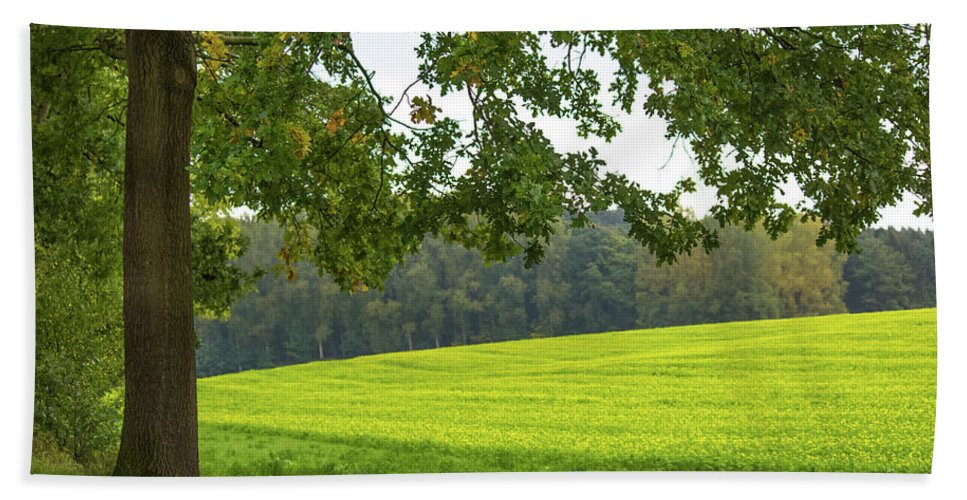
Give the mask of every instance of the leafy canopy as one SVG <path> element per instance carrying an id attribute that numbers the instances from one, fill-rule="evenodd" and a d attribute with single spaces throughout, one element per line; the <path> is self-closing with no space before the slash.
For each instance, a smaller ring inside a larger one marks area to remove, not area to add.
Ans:
<path id="1" fill-rule="evenodd" d="M 831 28 L 679 31 L 425 34 L 417 51 L 422 61 L 419 78 L 442 94 L 465 93 L 473 108 L 472 130 L 465 130 L 433 104 L 431 96 L 410 98 L 410 124 L 393 117 L 393 100 L 376 92 L 346 33 L 256 33 L 247 45 L 230 46 L 232 36 L 204 35 L 199 101 L 194 172 L 197 189 L 211 200 L 250 207 L 261 217 L 280 220 L 288 230 L 282 260 L 311 259 L 348 289 L 374 285 L 429 232 L 481 250 L 487 259 L 498 260 L 522 251 L 528 265 L 540 260 L 555 222 L 566 217 L 578 226 L 587 222 L 585 214 L 617 206 L 623 209 L 632 235 L 665 263 L 700 245 L 707 249 L 717 246 L 716 233 L 682 211 L 678 198 L 701 182 L 718 189 L 718 202 L 711 211 L 720 224 L 762 225 L 774 236 L 787 230 L 797 216 L 822 221 L 819 243 L 835 239 L 838 250 L 853 250 L 859 231 L 876 220 L 879 208 L 896 203 L 908 190 L 918 196 L 920 213 L 931 213 L 928 108 L 928 26 L 874 26 Z M 546 115 L 574 120 L 579 134 L 610 139 L 621 131 L 617 120 L 603 111 L 598 73 L 581 65 L 586 50 L 615 60 L 619 68 L 608 95 L 628 113 L 647 85 L 644 112 L 668 120 L 668 135 L 690 139 L 701 167 L 697 179 L 684 179 L 671 192 L 646 191 L 618 173 L 602 173 L 596 150 L 561 154 L 527 116 Z M 777 200 L 782 186 L 792 179 L 809 199 L 793 207 Z M 548 62 L 544 45 L 566 50 L 568 56 L 555 66 Z M 464 176 L 452 174 L 458 160 L 470 165 Z"/>
<path id="2" fill-rule="evenodd" d="M 876 221 L 879 209 L 896 203 L 908 191 L 918 199 L 918 213 L 931 214 L 928 107 L 929 25 L 810 28 L 592 32 L 426 33 L 416 50 L 421 62 L 418 78 L 442 95 L 463 93 L 473 107 L 473 122 L 465 128 L 433 103 L 432 96 L 383 96 L 376 90 L 347 33 L 197 33 L 198 78 L 193 135 L 193 204 L 223 213 L 231 207 L 249 207 L 259 218 L 279 221 L 287 231 L 279 256 L 292 278 L 295 262 L 309 260 L 350 291 L 380 285 L 384 276 L 430 233 L 481 251 L 488 260 L 500 260 L 521 252 L 528 265 L 538 262 L 558 220 L 584 226 L 589 212 L 621 207 L 631 235 L 665 263 L 700 246 L 707 250 L 718 245 L 717 232 L 686 213 L 678 199 L 701 183 L 714 187 L 719 195 L 711 213 L 720 224 L 763 225 L 773 237 L 788 230 L 796 219 L 821 221 L 818 243 L 835 240 L 838 251 L 854 250 L 859 231 Z M 529 118 L 540 115 L 572 119 L 580 136 L 611 139 L 621 132 L 618 120 L 603 111 L 606 97 L 629 113 L 641 101 L 646 114 L 667 119 L 669 136 L 690 140 L 700 167 L 696 178 L 684 178 L 669 192 L 652 192 L 603 167 L 595 149 L 562 154 Z M 608 89 L 601 89 L 599 72 L 583 65 L 586 52 L 614 60 L 618 69 Z M 782 189 L 790 181 L 798 185 L 808 199 L 792 207 L 778 199 Z M 110 54 L 111 31 L 88 43 Z M 550 63 L 545 46 L 567 54 L 559 63 Z M 396 118 L 404 97 L 409 101 L 409 120 Z M 207 232 L 213 242 L 232 235 L 214 228 Z M 470 167 L 461 176 L 454 173 L 458 161 Z M 227 273 L 227 283 L 244 277 Z M 232 297 L 215 294 L 219 304 Z M 96 64 L 112 63 L 101 55 Z"/>

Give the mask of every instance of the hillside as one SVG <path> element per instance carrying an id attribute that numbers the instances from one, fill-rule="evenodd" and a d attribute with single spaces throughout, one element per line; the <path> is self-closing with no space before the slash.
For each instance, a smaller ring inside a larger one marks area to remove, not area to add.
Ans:
<path id="1" fill-rule="evenodd" d="M 387 354 L 225 375 L 198 380 L 202 474 L 301 474 L 545 470 L 781 470 L 929 472 L 932 454 L 936 379 L 936 310 L 922 310 L 705 325 L 570 336 Z"/>

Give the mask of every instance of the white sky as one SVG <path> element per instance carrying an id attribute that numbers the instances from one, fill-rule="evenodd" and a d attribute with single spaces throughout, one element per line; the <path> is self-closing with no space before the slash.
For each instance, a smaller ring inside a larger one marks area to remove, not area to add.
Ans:
<path id="1" fill-rule="evenodd" d="M 681 141 L 673 148 L 674 142 L 664 137 L 666 124 L 662 118 L 647 117 L 638 104 L 635 111 L 630 115 L 611 105 L 606 93 L 615 64 L 589 52 L 585 57 L 585 67 L 597 69 L 602 87 L 602 102 L 610 114 L 617 117 L 622 126 L 622 131 L 610 144 L 598 139 L 584 140 L 577 135 L 573 121 L 539 116 L 535 122 L 560 151 L 586 150 L 588 146 L 596 147 L 601 157 L 607 164 L 607 169 L 622 173 L 645 188 L 656 191 L 669 191 L 682 177 L 694 176 L 698 168 L 693 161 L 686 141 Z M 358 56 L 368 70 L 374 72 L 373 83 L 382 94 L 398 99 L 406 87 L 417 78 L 419 61 L 414 49 L 421 41 L 418 33 L 368 33 L 353 33 L 353 44 Z M 440 97 L 436 90 L 431 92 L 425 84 L 417 83 L 409 92 L 410 96 L 432 95 L 435 106 L 443 108 L 443 113 L 470 127 L 472 112 L 468 98 L 462 93 Z M 933 229 L 933 219 L 926 217 L 914 217 L 912 213 L 915 206 L 912 195 L 895 207 L 889 207 L 881 211 L 881 219 L 876 227 L 910 227 Z M 699 216 L 705 216 L 715 201 L 714 189 L 700 185 L 699 191 L 683 196 L 683 203 Z M 781 200 L 794 204 L 804 196 L 792 182 Z M 408 120 L 409 107 L 404 103 L 397 110 L 394 116 L 403 121 Z M 561 58 L 549 49 L 549 64 L 556 64 Z"/>

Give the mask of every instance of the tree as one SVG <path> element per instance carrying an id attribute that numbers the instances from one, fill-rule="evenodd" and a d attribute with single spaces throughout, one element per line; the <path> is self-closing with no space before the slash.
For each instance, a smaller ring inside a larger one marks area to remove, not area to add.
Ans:
<path id="1" fill-rule="evenodd" d="M 480 330 L 481 317 L 484 309 L 483 303 L 484 299 L 479 274 L 472 268 L 465 271 L 456 282 L 450 300 L 450 304 L 452 309 L 460 343 L 466 345 L 470 343 L 470 339 L 475 338 Z"/>
<path id="2" fill-rule="evenodd" d="M 873 235 L 882 238 L 889 246 L 902 254 L 910 269 L 915 275 L 914 291 L 910 301 L 910 307 L 936 307 L 936 275 L 934 261 L 934 254 L 933 233 L 929 231 L 922 231 L 909 228 L 900 230 L 890 228 L 873 230 Z"/>
<path id="3" fill-rule="evenodd" d="M 413 335 L 418 332 L 428 333 L 423 322 L 430 308 L 435 302 L 435 292 L 437 288 L 437 279 L 433 269 L 428 264 L 425 259 L 420 259 L 409 265 L 402 277 L 406 288 L 401 292 L 402 313 L 405 319 L 402 327 L 406 336 L 409 350 L 413 349 L 414 342 Z M 439 335 L 438 331 L 435 335 Z"/>
<path id="4" fill-rule="evenodd" d="M 703 257 L 709 259 L 711 272 L 705 300 L 708 306 L 708 313 L 716 321 L 739 321 L 756 319 L 775 318 L 780 315 L 780 307 L 779 299 L 772 289 L 767 266 L 763 264 L 770 258 L 767 252 L 769 239 L 765 232 L 751 231 L 743 231 L 739 228 L 731 227 L 721 230 L 721 247 L 715 252 Z"/>
<path id="5" fill-rule="evenodd" d="M 700 254 L 687 257 L 674 266 L 656 269 L 652 256 L 639 255 L 636 276 L 638 326 L 657 326 L 842 313 L 846 311 L 842 298 L 845 286 L 842 280 L 844 257 L 828 247 L 818 247 L 814 244 L 819 225 L 812 223 L 796 225 L 790 232 L 772 242 L 763 230 L 743 231 L 739 228 L 726 228 L 721 233 L 721 247 L 711 255 Z"/>
<path id="6" fill-rule="evenodd" d="M 851 312 L 869 312 L 885 310 L 907 309 L 911 307 L 911 299 L 915 291 L 915 276 L 901 253 L 892 248 L 872 232 L 861 241 L 861 252 L 852 256 L 846 263 L 844 271 L 844 280 L 849 284 L 844 299 L 846 305 Z"/>
<path id="7" fill-rule="evenodd" d="M 438 302 L 430 306 L 422 323 L 422 327 L 425 332 L 429 332 L 432 336 L 434 341 L 434 345 L 437 349 L 441 347 L 441 338 L 445 327 L 446 317 L 446 313 L 444 305 Z"/>
<path id="8" fill-rule="evenodd" d="M 376 353 L 399 351 L 402 344 L 401 331 L 395 327 L 400 324 L 401 303 L 393 299 L 385 300 L 378 298 L 367 303 L 364 309 L 365 313 L 363 321 L 368 334 L 372 351 Z"/>
<path id="9" fill-rule="evenodd" d="M 329 280 L 326 280 L 321 283 L 320 292 L 317 298 L 318 302 L 316 309 L 317 313 L 316 319 L 317 325 L 315 331 L 315 338 L 317 342 L 318 352 L 320 360 L 325 358 L 324 344 L 332 335 L 336 328 L 337 321 L 341 318 L 337 318 L 337 311 L 344 309 L 346 305 L 344 301 L 339 301 L 339 291 L 337 286 Z"/>
<path id="10" fill-rule="evenodd" d="M 194 42 L 190 32 L 128 32 L 125 41 L 128 70 L 128 89 L 125 152 L 124 259 L 125 407 L 116 475 L 198 475 L 197 420 L 191 266 L 190 184 L 188 171 L 195 78 Z"/>
<path id="11" fill-rule="evenodd" d="M 597 173 L 603 164 L 594 149 L 562 155 L 524 113 L 572 119 L 579 133 L 610 139 L 619 132 L 618 123 L 601 109 L 597 72 L 580 66 L 587 49 L 615 60 L 620 68 L 609 91 L 627 112 L 635 105 L 643 78 L 649 88 L 644 111 L 667 119 L 669 134 L 691 140 L 700 165 L 699 180 L 715 188 L 719 197 L 711 212 L 720 224 L 763 225 L 772 236 L 788 230 L 800 210 L 803 219 L 820 220 L 819 243 L 835 240 L 838 250 L 853 250 L 859 231 L 876 221 L 878 209 L 896 202 L 907 190 L 917 195 L 920 213 L 931 213 L 928 110 L 929 26 L 895 26 L 687 31 L 426 34 L 417 50 L 423 61 L 419 78 L 444 93 L 465 92 L 473 108 L 472 130 L 464 130 L 425 97 L 411 96 L 411 123 L 395 118 L 343 33 L 220 34 L 173 32 L 130 32 L 123 42 L 128 74 L 125 177 L 124 272 L 126 402 L 118 474 L 196 474 L 190 215 L 194 197 L 215 207 L 247 206 L 262 219 L 278 221 L 287 231 L 279 256 L 287 267 L 307 259 L 349 291 L 380 286 L 387 273 L 429 233 L 480 250 L 488 260 L 502 260 L 521 252 L 527 266 L 540 260 L 557 221 L 567 214 L 574 226 L 588 224 L 588 213 L 619 206 L 632 236 L 665 263 L 700 246 L 708 251 L 717 245 L 717 233 L 680 209 L 679 196 L 695 189 L 696 179 L 685 178 L 670 193 L 649 192 L 614 172 Z M 793 177 L 811 202 L 793 208 L 777 200 L 776 193 Z M 542 40 L 567 54 L 558 66 L 548 66 Z M 92 48 L 116 55 L 119 41 L 105 35 Z M 453 175 L 455 161 L 470 163 L 466 175 Z M 37 116 L 53 113 L 42 100 L 34 105 Z M 739 169 L 723 162 L 729 150 Z M 90 50 L 71 45 L 56 50 Z"/>
<path id="12" fill-rule="evenodd" d="M 820 248 L 813 244 L 819 226 L 815 222 L 795 226 L 789 233 L 780 237 L 770 249 L 767 258 L 771 276 L 768 278 L 780 301 L 781 317 L 792 317 L 844 313 L 846 308 L 842 298 L 847 286 L 842 278 L 845 257 L 829 248 Z"/>
<path id="13" fill-rule="evenodd" d="M 528 326 L 524 303 L 525 284 L 521 279 L 511 274 L 500 277 L 492 301 L 493 305 L 491 310 L 494 311 L 492 328 L 488 340 L 507 340 L 523 338 L 526 334 Z"/>
<path id="14" fill-rule="evenodd" d="M 570 295 L 567 301 L 569 323 L 571 332 L 592 332 L 631 328 L 634 324 L 635 313 L 634 300 L 634 281 L 635 269 L 633 241 L 619 234 L 616 227 L 598 226 L 589 230 L 576 231 L 569 241 L 568 260 L 564 267 L 565 271 L 571 278 Z"/>
<path id="15" fill-rule="evenodd" d="M 564 333 L 568 307 L 568 298 L 570 291 L 569 281 L 566 277 L 564 269 L 569 260 L 567 252 L 571 238 L 571 234 L 565 227 L 552 239 L 542 265 L 536 269 L 534 300 L 537 311 L 535 324 L 533 328 L 537 336 L 547 336 Z"/>
<path id="16" fill-rule="evenodd" d="M 637 253 L 638 263 L 635 276 L 636 288 L 635 296 L 637 317 L 636 324 L 640 327 L 668 326 L 718 321 L 713 310 L 718 310 L 711 297 L 711 284 L 713 280 L 712 262 L 708 255 L 701 254 L 685 256 L 672 266 L 658 267 L 653 256 L 640 249 Z"/>

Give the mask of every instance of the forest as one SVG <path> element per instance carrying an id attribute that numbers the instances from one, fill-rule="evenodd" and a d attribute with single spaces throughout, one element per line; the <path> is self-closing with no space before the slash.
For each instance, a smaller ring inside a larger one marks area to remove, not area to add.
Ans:
<path id="1" fill-rule="evenodd" d="M 249 220 L 241 222 L 241 234 L 251 245 L 238 264 L 247 271 L 264 270 L 252 293 L 239 300 L 226 319 L 196 317 L 198 376 L 204 376 L 313 361 L 388 352 L 541 337 L 667 326 L 932 307 L 936 305 L 932 231 L 905 229 L 870 229 L 860 237 L 861 252 L 847 256 L 815 244 L 817 225 L 801 224 L 774 241 L 765 232 L 728 228 L 721 231 L 722 247 L 712 254 L 696 253 L 673 265 L 656 266 L 655 260 L 629 238 L 620 211 L 593 215 L 594 227 L 571 229 L 561 227 L 548 246 L 545 263 L 527 270 L 520 258 L 486 266 L 478 254 L 430 237 L 418 253 L 390 274 L 383 289 L 347 295 L 329 277 L 321 277 L 307 266 L 284 270 L 277 254 L 284 245 L 281 231 L 274 225 Z"/>

